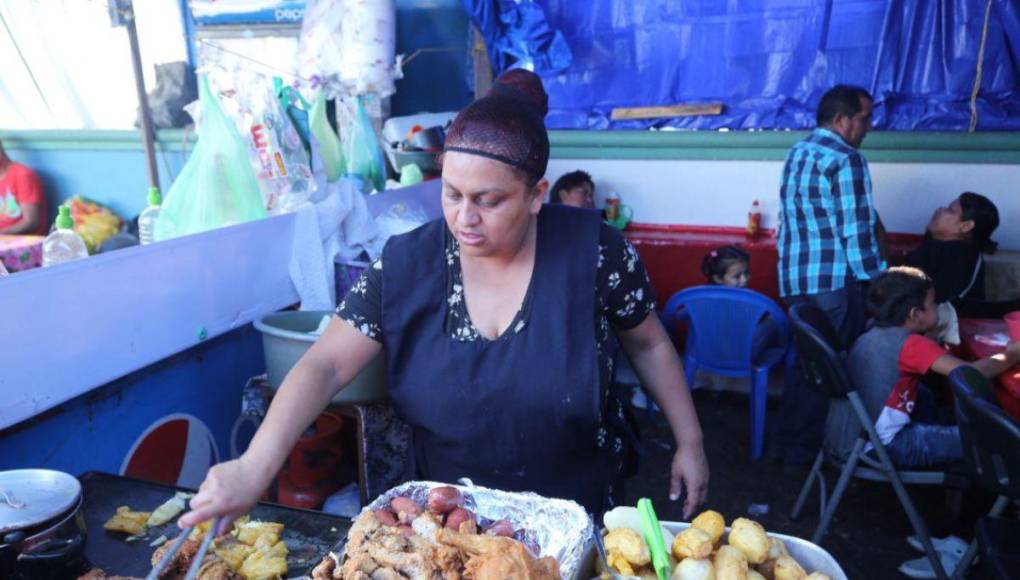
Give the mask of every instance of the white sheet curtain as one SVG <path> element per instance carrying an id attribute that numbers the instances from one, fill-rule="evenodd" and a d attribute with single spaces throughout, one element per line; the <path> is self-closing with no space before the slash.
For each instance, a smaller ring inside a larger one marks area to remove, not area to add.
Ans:
<path id="1" fill-rule="evenodd" d="M 112 26 L 106 0 L 0 0 L 0 112 L 0 129 L 128 129 L 134 126 L 137 105 L 126 29 Z M 151 90 L 155 81 L 154 64 L 186 60 L 186 48 L 178 0 L 135 0 L 135 8 L 147 89 Z"/>

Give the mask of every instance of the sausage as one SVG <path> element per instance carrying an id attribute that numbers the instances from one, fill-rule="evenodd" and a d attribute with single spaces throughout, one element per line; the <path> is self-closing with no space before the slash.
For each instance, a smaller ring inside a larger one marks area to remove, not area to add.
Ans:
<path id="1" fill-rule="evenodd" d="M 507 520 L 499 520 L 494 522 L 485 529 L 485 535 L 507 537 L 513 537 L 515 530 L 512 524 Z"/>
<path id="2" fill-rule="evenodd" d="M 438 515 L 445 515 L 457 508 L 463 506 L 464 502 L 463 496 L 459 490 L 451 486 L 443 486 L 432 489 L 429 493 L 427 499 L 428 509 Z"/>
<path id="3" fill-rule="evenodd" d="M 395 515 L 391 511 L 387 510 L 376 510 L 374 513 L 376 517 L 383 525 L 390 526 L 396 526 L 398 521 Z"/>
<path id="4" fill-rule="evenodd" d="M 409 524 L 422 513 L 422 508 L 412 499 L 404 497 L 396 497 L 391 500 L 390 505 L 392 511 L 396 514 L 398 521 L 402 524 Z"/>
<path id="5" fill-rule="evenodd" d="M 458 507 L 451 511 L 446 517 L 445 528 L 456 531 L 460 531 L 462 523 L 470 521 L 475 522 L 475 516 L 471 511 L 461 507 Z"/>

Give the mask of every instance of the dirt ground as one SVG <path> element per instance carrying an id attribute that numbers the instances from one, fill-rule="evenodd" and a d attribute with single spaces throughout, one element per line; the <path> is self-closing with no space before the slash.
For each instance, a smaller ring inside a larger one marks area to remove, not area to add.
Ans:
<path id="1" fill-rule="evenodd" d="M 710 490 L 706 507 L 719 511 L 729 520 L 739 516 L 752 517 L 770 530 L 809 539 L 818 521 L 817 490 L 813 493 L 804 514 L 795 522 L 789 516 L 808 469 L 792 470 L 766 459 L 755 461 L 750 460 L 749 407 L 747 396 L 739 393 L 696 391 L 694 397 L 703 429 L 711 473 Z M 907 544 L 906 539 L 913 531 L 890 485 L 853 480 L 821 545 L 835 557 L 851 579 L 864 578 L 871 580 L 905 578 L 896 569 L 904 561 L 922 556 Z M 661 413 L 649 418 L 642 409 L 634 409 L 641 421 L 646 456 L 642 458 L 639 474 L 627 482 L 626 495 L 631 505 L 643 496 L 652 499 L 661 520 L 682 521 L 680 505 L 668 500 L 668 472 L 672 451 L 672 438 Z M 989 509 L 994 498 L 973 490 L 963 495 L 960 518 L 951 519 L 946 491 L 929 487 L 909 487 L 909 491 L 933 533 L 939 537 L 952 533 L 969 540 L 973 535 L 975 521 Z M 751 504 L 768 505 L 768 514 L 748 516 Z M 778 400 L 771 399 L 766 422 L 777 417 Z M 839 473 L 829 469 L 826 478 L 831 489 Z"/>

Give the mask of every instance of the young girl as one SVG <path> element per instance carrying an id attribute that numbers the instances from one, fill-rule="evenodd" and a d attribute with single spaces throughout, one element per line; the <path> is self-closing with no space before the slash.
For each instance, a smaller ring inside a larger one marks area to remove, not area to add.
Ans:
<path id="1" fill-rule="evenodd" d="M 703 257 L 701 269 L 707 280 L 708 284 L 742 288 L 746 288 L 750 279 L 749 256 L 747 252 L 736 246 L 731 245 L 712 250 Z"/>
<path id="2" fill-rule="evenodd" d="M 702 272 L 705 276 L 709 285 L 716 285 L 740 288 L 746 288 L 750 280 L 750 256 L 746 251 L 736 246 L 731 245 L 715 249 L 706 254 L 702 261 Z M 759 324 L 755 332 L 752 344 L 752 359 L 756 360 L 766 350 L 770 348 L 778 348 L 779 327 L 771 316 L 766 315 Z"/>

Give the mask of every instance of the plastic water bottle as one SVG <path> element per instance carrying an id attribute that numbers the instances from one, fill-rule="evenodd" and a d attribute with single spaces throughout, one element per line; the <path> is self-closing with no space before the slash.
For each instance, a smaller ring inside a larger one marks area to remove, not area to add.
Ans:
<path id="1" fill-rule="evenodd" d="M 161 197 L 158 188 L 154 187 L 150 187 L 148 191 L 148 206 L 140 215 L 138 219 L 139 239 L 141 244 L 145 245 L 153 242 L 156 224 L 160 214 L 161 208 Z"/>
<path id="2" fill-rule="evenodd" d="M 83 240 L 73 229 L 73 221 L 70 214 L 70 208 L 66 206 L 60 206 L 58 216 L 55 224 L 57 229 L 46 237 L 43 243 L 43 252 L 42 263 L 44 267 L 88 257 L 88 251 Z"/>

